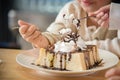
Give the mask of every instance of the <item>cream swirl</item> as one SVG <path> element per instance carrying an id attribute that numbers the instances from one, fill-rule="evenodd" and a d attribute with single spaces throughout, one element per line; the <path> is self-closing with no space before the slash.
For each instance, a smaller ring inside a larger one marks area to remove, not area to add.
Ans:
<path id="1" fill-rule="evenodd" d="M 63 29 L 59 32 L 63 35 L 66 35 L 62 37 L 64 38 L 62 40 L 57 42 L 54 46 L 55 46 L 54 51 L 54 52 L 58 53 L 56 52 L 67 52 L 65 53 L 77 51 L 77 49 L 84 50 L 85 50 L 87 46 L 86 45 L 83 39 L 79 36 L 73 33 L 72 32 L 70 28 L 65 28 L 67 29 Z"/>

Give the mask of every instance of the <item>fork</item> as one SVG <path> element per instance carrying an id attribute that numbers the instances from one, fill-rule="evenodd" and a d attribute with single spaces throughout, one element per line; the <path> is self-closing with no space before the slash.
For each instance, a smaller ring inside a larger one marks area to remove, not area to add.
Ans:
<path id="1" fill-rule="evenodd" d="M 19 29 L 18 25 L 17 27 L 13 27 L 12 30 L 14 30 Z"/>
<path id="2" fill-rule="evenodd" d="M 92 17 L 96 17 L 94 16 L 85 16 L 87 17 L 83 17 L 78 20 L 81 20 L 86 19 Z M 19 28 L 19 26 L 15 27 L 13 27 L 12 30 L 20 29 Z"/>
<path id="3" fill-rule="evenodd" d="M 78 20 L 81 20 L 86 19 L 92 17 L 96 18 L 95 17 L 97 16 L 85 16 L 87 17 L 83 17 Z"/>

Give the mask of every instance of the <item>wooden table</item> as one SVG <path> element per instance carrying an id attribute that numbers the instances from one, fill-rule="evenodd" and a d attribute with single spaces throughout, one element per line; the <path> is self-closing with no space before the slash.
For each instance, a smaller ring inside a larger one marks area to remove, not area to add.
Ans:
<path id="1" fill-rule="evenodd" d="M 3 61 L 2 65 L 1 63 L 0 66 L 0 80 L 106 80 L 104 77 L 104 75 L 106 71 L 106 70 L 98 72 L 95 73 L 88 76 L 84 76 L 70 77 L 63 77 L 55 76 L 45 75 L 38 73 L 34 70 L 23 67 L 16 62 L 16 55 L 20 53 L 20 52 L 24 50 L 10 49 L 0 49 L 0 59 L 4 60 Z M 120 64 L 120 63 L 117 65 L 118 67 Z"/>

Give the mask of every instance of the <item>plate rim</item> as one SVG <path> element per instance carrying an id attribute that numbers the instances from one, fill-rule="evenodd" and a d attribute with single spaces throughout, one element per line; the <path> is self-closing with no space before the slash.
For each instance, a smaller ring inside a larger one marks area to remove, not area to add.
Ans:
<path id="1" fill-rule="evenodd" d="M 31 50 L 22 51 L 21 53 L 17 54 L 16 58 L 16 62 L 22 66 L 24 67 L 38 71 L 43 71 L 44 72 L 56 74 L 56 73 L 59 74 L 57 73 L 62 74 L 69 74 L 67 73 L 72 74 L 80 74 L 94 72 L 108 69 L 112 67 L 113 67 L 118 64 L 119 60 L 119 58 L 113 53 L 109 51 L 101 49 L 97 49 L 100 51 L 104 51 L 111 54 L 115 57 L 116 57 L 116 61 L 117 60 L 115 64 L 109 67 L 103 68 L 98 69 L 100 68 L 97 69 L 93 69 L 81 71 L 65 71 L 55 70 L 47 69 L 39 67 L 36 69 L 32 68 L 29 66 L 23 64 L 19 62 L 18 58 L 20 57 L 18 56 L 25 55 L 25 53 L 31 51 L 36 50 L 34 49 L 29 49 Z M 100 54 L 101 54 L 101 53 L 100 52 Z M 34 66 L 35 66 L 35 65 L 34 64 Z M 36 65 L 36 67 L 37 67 L 37 66 Z"/>

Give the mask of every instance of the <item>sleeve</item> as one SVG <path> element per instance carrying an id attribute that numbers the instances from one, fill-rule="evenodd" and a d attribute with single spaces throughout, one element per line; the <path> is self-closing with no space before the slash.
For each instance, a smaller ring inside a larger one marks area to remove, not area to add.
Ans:
<path id="1" fill-rule="evenodd" d="M 112 39 L 98 40 L 88 41 L 85 43 L 90 44 L 95 44 L 99 47 L 98 48 L 102 49 L 107 50 L 114 53 L 119 57 L 120 57 L 120 33 L 119 35 L 120 31 L 120 30 L 118 30 L 118 34 L 117 35 L 119 36 Z"/>
<path id="2" fill-rule="evenodd" d="M 98 44 L 99 48 L 110 51 L 114 53 L 119 57 L 120 57 L 120 39 L 119 38 L 115 38 L 111 40 L 109 39 L 98 41 Z"/>
<path id="3" fill-rule="evenodd" d="M 120 11 L 119 7 L 120 9 L 120 4 L 116 3 L 111 3 L 110 12 L 110 16 L 109 21 L 110 25 L 109 23 L 110 29 L 120 29 L 120 24 L 119 26 L 120 20 L 119 21 L 120 17 Z"/>
<path id="4" fill-rule="evenodd" d="M 70 1 L 72 2 L 67 3 L 61 10 L 56 18 L 56 20 L 47 28 L 46 32 L 41 33 L 44 35 L 42 36 L 45 36 L 47 38 L 50 44 L 51 45 L 52 45 L 57 41 L 61 39 L 60 34 L 59 36 L 59 31 L 64 28 L 66 28 L 65 20 L 63 18 L 64 13 L 65 14 L 69 15 L 70 14 L 74 14 L 75 17 L 79 11 L 76 11 L 76 7 L 77 8 L 76 6 L 75 8 L 74 1 Z M 73 24 L 72 26 L 71 22 L 68 27 L 72 29 L 72 31 L 76 32 L 76 30 L 74 26 Z"/>

